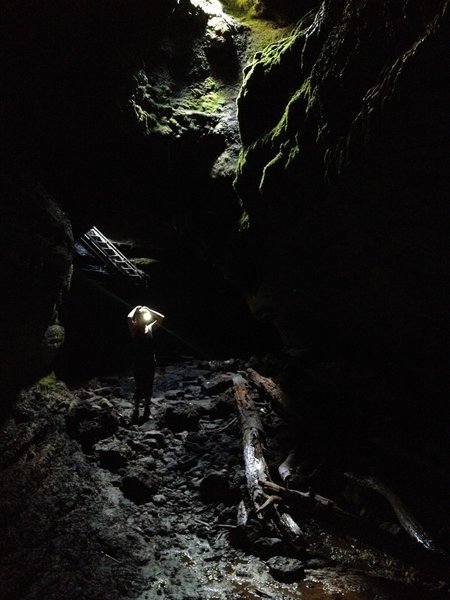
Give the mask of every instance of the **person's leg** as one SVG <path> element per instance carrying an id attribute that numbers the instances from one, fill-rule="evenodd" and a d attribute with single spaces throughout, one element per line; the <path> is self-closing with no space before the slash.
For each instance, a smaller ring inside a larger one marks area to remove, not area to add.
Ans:
<path id="1" fill-rule="evenodd" d="M 150 403 L 151 397 L 147 396 L 145 398 L 143 417 L 143 420 L 146 421 L 149 419 L 150 415 Z"/>
<path id="2" fill-rule="evenodd" d="M 145 393 L 145 381 L 140 373 L 136 370 L 135 377 L 135 383 L 134 404 L 134 408 L 132 422 L 137 423 L 139 419 L 139 415 L 140 403 L 144 397 Z"/>
<path id="3" fill-rule="evenodd" d="M 150 365 L 148 375 L 148 379 L 146 387 L 144 403 L 144 410 L 143 417 L 144 421 L 148 420 L 150 413 L 150 402 L 152 397 L 153 389 L 153 384 L 156 367 L 156 364 Z"/>
<path id="4" fill-rule="evenodd" d="M 132 422 L 134 423 L 138 422 L 139 416 L 140 397 L 139 397 L 138 393 L 135 393 L 134 400 L 134 409 L 133 413 Z"/>

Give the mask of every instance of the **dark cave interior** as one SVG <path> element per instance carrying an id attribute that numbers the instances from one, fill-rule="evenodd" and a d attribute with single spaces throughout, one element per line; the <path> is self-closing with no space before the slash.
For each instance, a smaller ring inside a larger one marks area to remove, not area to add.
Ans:
<path id="1" fill-rule="evenodd" d="M 445 61 L 450 19 L 449 0 L 382 2 L 347 0 L 228 0 L 61 1 L 5 0 L 1 9 L 0 204 L 0 279 L 4 282 L 0 317 L 2 452 L 3 532 L 23 509 L 29 521 L 45 505 L 58 525 L 58 503 L 76 491 L 81 513 L 89 503 L 83 499 L 83 474 L 95 487 L 106 475 L 88 471 L 96 463 L 112 473 L 105 499 L 126 488 L 135 505 L 146 504 L 133 487 L 137 462 L 160 460 L 164 447 L 173 459 L 182 438 L 188 452 L 177 468 L 189 475 L 202 447 L 225 469 L 242 450 L 235 447 L 227 421 L 217 422 L 223 448 L 215 454 L 197 419 L 177 405 L 207 395 L 198 414 L 225 418 L 235 375 L 254 369 L 281 391 L 286 401 L 282 426 L 269 410 L 267 450 L 275 455 L 295 447 L 304 454 L 303 490 L 308 486 L 307 470 L 322 493 L 379 520 L 386 531 L 384 498 L 364 504 L 367 489 L 352 497 L 342 482 L 344 470 L 380 476 L 433 532 L 446 557 L 406 547 L 403 564 L 425 565 L 425 575 L 412 576 L 425 585 L 417 598 L 439 599 L 450 590 L 448 508 L 450 353 L 449 141 L 448 106 L 450 83 Z M 156 336 L 158 365 L 157 392 L 169 408 L 154 404 L 154 429 L 125 426 L 131 405 L 131 341 L 125 316 L 138 304 L 149 306 L 167 316 Z M 63 581 L 48 579 L 49 598 L 206 600 L 266 598 L 244 587 L 233 595 L 179 595 L 175 588 L 146 596 L 131 574 L 140 558 L 132 558 L 123 589 L 73 588 L 63 597 Z M 0 588 L 6 600 L 41 600 L 42 588 L 17 583 L 17 564 L 26 556 L 48 575 L 56 563 L 42 566 L 36 556 L 53 545 L 17 526 L 17 544 L 9 533 L 0 549 L 10 583 Z M 139 283 L 111 271 L 99 258 L 77 251 L 81 236 L 96 225 L 147 278 Z M 279 598 L 416 599 L 410 588 L 356 593 L 356 588 L 334 589 L 335 594 L 279 590 Z M 28 477 L 39 491 L 49 443 L 56 468 L 78 479 L 69 492 L 58 477 L 37 493 L 36 507 L 21 504 Z M 81 403 L 98 401 L 97 389 L 107 389 L 111 415 Z M 240 500 L 233 483 L 226 491 L 225 511 Z M 219 376 L 228 381 L 219 398 L 208 393 Z M 75 551 L 62 571 L 67 574 L 83 553 Z M 338 551 L 332 564 L 334 579 L 341 566 Z M 309 533 L 314 547 L 319 536 L 312 521 Z M 125 511 L 117 520 L 143 518 Z M 97 427 L 104 430 L 101 437 L 88 438 Z M 245 551 L 257 552 L 246 538 Z M 394 535 L 387 545 L 402 545 Z M 369 560 L 357 569 L 369 572 Z M 87 457 L 78 458 L 79 443 Z"/>

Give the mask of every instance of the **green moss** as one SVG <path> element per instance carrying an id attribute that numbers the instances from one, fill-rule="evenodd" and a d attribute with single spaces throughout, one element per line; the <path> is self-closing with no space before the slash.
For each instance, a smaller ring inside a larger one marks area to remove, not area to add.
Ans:
<path id="1" fill-rule="evenodd" d="M 186 102 L 190 110 L 194 110 L 202 112 L 211 113 L 215 113 L 222 107 L 223 103 L 223 99 L 221 95 L 217 92 L 212 91 L 207 93 L 199 98 L 191 98 Z"/>
<path id="2" fill-rule="evenodd" d="M 250 221 L 248 213 L 244 210 L 243 211 L 239 220 L 239 226 L 238 228 L 240 233 L 241 233 L 249 229 L 250 225 Z"/>
<path id="3" fill-rule="evenodd" d="M 314 101 L 310 79 L 308 78 L 303 83 L 299 90 L 297 90 L 288 103 L 280 120 L 270 133 L 270 140 L 272 143 L 283 137 L 290 131 L 294 131 L 299 129 L 299 124 L 303 122 L 308 111 L 311 107 Z"/>
<path id="4" fill-rule="evenodd" d="M 282 26 L 258 16 L 255 10 L 255 2 L 252 0 L 226 0 L 223 2 L 225 11 L 246 26 L 251 29 L 251 35 L 248 55 L 251 56 L 267 47 L 267 46 L 279 41 L 289 35 L 293 29 L 293 25 Z"/>
<path id="5" fill-rule="evenodd" d="M 159 117 L 155 114 L 145 110 L 139 105 L 133 102 L 133 109 L 139 125 L 143 128 L 146 135 L 153 133 L 158 133 L 162 135 L 167 135 L 172 133 L 172 128 L 170 127 L 169 120 L 164 117 Z"/>
<path id="6" fill-rule="evenodd" d="M 38 384 L 41 388 L 42 392 L 47 393 L 55 391 L 59 383 L 54 372 L 53 372 L 45 376 L 39 380 Z"/>
<path id="7" fill-rule="evenodd" d="M 249 56 L 286 37 L 292 32 L 294 25 L 288 25 L 284 26 L 260 17 L 257 13 L 255 0 L 223 0 L 222 3 L 226 12 L 251 29 L 251 35 L 250 44 L 248 52 Z"/>
<path id="8" fill-rule="evenodd" d="M 209 77 L 204 80 L 192 86 L 185 91 L 183 95 L 179 96 L 174 102 L 174 106 L 180 110 L 184 110 L 208 113 L 209 114 L 214 114 L 220 111 L 227 101 L 226 92 L 213 77 Z"/>
<path id="9" fill-rule="evenodd" d="M 272 175 L 274 171 L 279 171 L 283 167 L 282 162 L 283 164 L 284 157 L 281 151 L 276 154 L 277 155 L 273 158 L 264 166 L 259 186 L 259 192 L 263 193 L 264 186 L 266 185 L 268 179 Z"/>
<path id="10" fill-rule="evenodd" d="M 236 17 L 241 17 L 245 15 L 251 14 L 255 15 L 255 0 L 221 0 L 225 10 L 230 14 Z"/>
<path id="11" fill-rule="evenodd" d="M 285 165 L 286 170 L 291 167 L 293 163 L 297 160 L 300 154 L 300 148 L 298 144 L 298 139 L 297 141 L 297 145 L 293 147 L 290 149 L 286 163 L 286 167 Z"/>
<path id="12" fill-rule="evenodd" d="M 264 21 L 260 19 L 254 19 L 250 18 L 246 23 L 252 28 L 252 39 L 250 48 L 250 52 L 255 53 L 262 51 L 267 48 L 290 39 L 290 34 L 293 30 L 293 26 L 280 27 L 271 22 Z"/>
<path id="13" fill-rule="evenodd" d="M 200 110 L 204 110 L 206 112 L 216 112 L 223 104 L 223 100 L 220 94 L 216 92 L 211 92 L 205 96 L 199 104 Z"/>

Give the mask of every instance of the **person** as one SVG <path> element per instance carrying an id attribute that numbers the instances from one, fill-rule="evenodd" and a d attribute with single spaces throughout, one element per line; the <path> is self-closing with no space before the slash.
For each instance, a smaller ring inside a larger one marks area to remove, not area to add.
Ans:
<path id="1" fill-rule="evenodd" d="M 139 305 L 132 309 L 127 318 L 128 325 L 133 342 L 133 368 L 135 383 L 134 403 L 133 422 L 138 422 L 139 418 L 139 412 L 141 400 L 144 399 L 144 405 L 143 420 L 147 421 L 150 415 L 150 402 L 153 391 L 153 384 L 156 367 L 156 362 L 153 331 L 156 327 L 160 326 L 164 318 L 162 314 L 145 306 Z"/>

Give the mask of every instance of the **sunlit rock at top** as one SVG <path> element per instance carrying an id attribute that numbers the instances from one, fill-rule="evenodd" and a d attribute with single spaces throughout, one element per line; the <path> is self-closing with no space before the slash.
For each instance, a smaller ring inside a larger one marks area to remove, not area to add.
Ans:
<path id="1" fill-rule="evenodd" d="M 213 16 L 223 16 L 223 9 L 221 3 L 217 0 L 191 0 L 191 4 L 202 9 L 206 13 Z"/>

